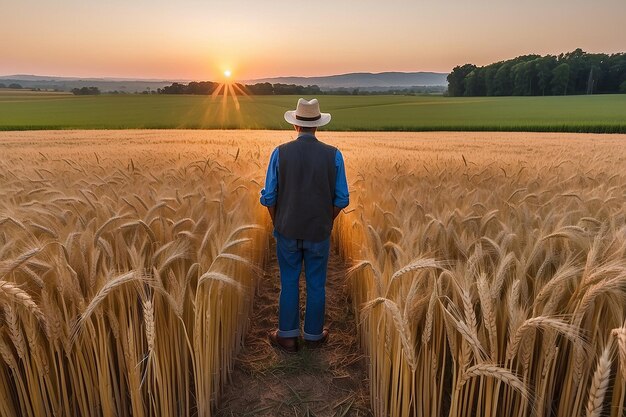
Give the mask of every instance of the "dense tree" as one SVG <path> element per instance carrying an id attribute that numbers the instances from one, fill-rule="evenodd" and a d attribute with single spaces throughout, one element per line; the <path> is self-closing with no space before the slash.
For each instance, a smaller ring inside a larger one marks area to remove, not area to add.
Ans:
<path id="1" fill-rule="evenodd" d="M 551 56 L 546 56 L 535 60 L 536 64 L 537 82 L 537 95 L 543 95 L 550 94 L 551 90 L 550 90 L 552 78 L 552 69 L 556 67 L 556 59 Z"/>
<path id="2" fill-rule="evenodd" d="M 178 83 L 174 83 L 170 86 L 166 86 L 161 89 L 157 90 L 159 93 L 164 94 L 184 94 L 185 92 L 186 87 L 184 84 Z"/>
<path id="3" fill-rule="evenodd" d="M 101 93 L 98 87 L 84 87 L 80 88 L 74 88 L 70 91 L 75 95 L 97 95 L 101 94 Z"/>
<path id="4" fill-rule="evenodd" d="M 606 78 L 604 80 L 603 85 L 599 86 L 600 88 L 599 92 L 610 92 L 618 90 L 620 85 L 626 80 L 626 54 L 617 54 L 615 55 L 611 55 L 602 65 L 605 69 Z"/>
<path id="5" fill-rule="evenodd" d="M 22 86 L 20 84 L 16 83 L 13 83 L 9 84 L 8 88 L 13 89 L 22 89 Z"/>
<path id="6" fill-rule="evenodd" d="M 609 54 L 591 54 L 578 49 L 556 56 L 526 55 L 480 67 L 469 64 L 455 67 L 448 77 L 448 94 L 452 96 L 466 96 L 549 95 L 609 93 L 619 93 L 622 84 L 626 81 L 626 53 Z"/>
<path id="7" fill-rule="evenodd" d="M 566 63 L 562 63 L 553 69 L 552 74 L 552 93 L 555 95 L 563 95 L 567 94 L 568 87 L 570 78 L 570 66 Z"/>
<path id="8" fill-rule="evenodd" d="M 531 76 L 529 76 L 530 71 L 529 70 L 530 63 L 526 62 L 520 62 L 515 64 L 511 69 L 513 80 L 513 95 L 523 96 L 524 95 L 530 95 L 529 90 L 529 83 L 531 83 Z"/>
<path id="9" fill-rule="evenodd" d="M 270 95 L 274 94 L 274 92 L 273 87 L 271 83 L 265 82 L 267 83 L 259 83 L 251 85 L 248 85 L 247 88 L 250 93 L 254 95 Z"/>
<path id="10" fill-rule="evenodd" d="M 212 94 L 218 86 L 218 84 L 213 82 L 207 81 L 201 82 L 191 82 L 186 86 L 184 94 L 188 94 L 203 95 Z"/>
<path id="11" fill-rule="evenodd" d="M 476 69 L 467 75 L 464 81 L 465 86 L 464 96 L 482 96 L 486 95 L 485 73 Z"/>
<path id="12" fill-rule="evenodd" d="M 4 83 L 0 83 L 0 88 L 6 88 L 6 85 Z"/>
<path id="13" fill-rule="evenodd" d="M 510 62 L 506 62 L 498 68 L 494 78 L 494 95 L 499 96 L 503 96 L 512 95 L 513 91 L 513 83 L 511 77 L 511 67 L 514 65 Z"/>
<path id="14" fill-rule="evenodd" d="M 447 76 L 448 86 L 448 91 L 449 95 L 454 96 L 463 96 L 465 93 L 465 77 L 478 67 L 472 64 L 466 64 L 462 66 L 457 66 L 453 68 L 452 72 Z"/>
<path id="15" fill-rule="evenodd" d="M 495 77 L 502 63 L 496 63 L 486 66 L 483 71 L 485 74 L 485 84 L 486 90 L 485 92 L 487 96 L 495 96 Z"/>

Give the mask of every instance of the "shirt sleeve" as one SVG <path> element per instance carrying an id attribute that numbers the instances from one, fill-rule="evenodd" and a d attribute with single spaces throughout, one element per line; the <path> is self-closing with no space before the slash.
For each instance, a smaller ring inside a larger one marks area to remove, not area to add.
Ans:
<path id="1" fill-rule="evenodd" d="M 265 206 L 268 207 L 274 206 L 276 203 L 278 187 L 278 178 L 279 156 L 278 146 L 272 153 L 269 161 L 267 173 L 265 181 L 265 186 L 260 193 L 260 203 Z"/>
<path id="2" fill-rule="evenodd" d="M 338 148 L 335 156 L 336 176 L 334 205 L 339 208 L 346 208 L 349 204 L 349 194 L 347 182 L 343 157 Z"/>

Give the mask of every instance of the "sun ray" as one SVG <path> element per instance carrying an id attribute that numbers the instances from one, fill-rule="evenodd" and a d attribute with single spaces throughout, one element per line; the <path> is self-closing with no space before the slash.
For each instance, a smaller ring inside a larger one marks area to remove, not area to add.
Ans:
<path id="1" fill-rule="evenodd" d="M 211 96 L 213 98 L 217 97 L 220 93 L 220 92 L 225 86 L 225 84 L 224 83 L 220 83 L 216 89 L 213 92 Z"/>
<path id="2" fill-rule="evenodd" d="M 236 125 L 243 125 L 243 116 L 241 108 L 241 100 L 252 101 L 254 100 L 247 90 L 245 86 L 237 83 L 229 78 L 233 75 L 228 71 L 224 71 L 225 81 L 219 83 L 205 103 L 205 108 L 201 118 L 201 126 L 211 128 L 225 128 Z M 229 101 L 232 97 L 232 103 Z"/>
<path id="3" fill-rule="evenodd" d="M 230 120 L 228 109 L 228 97 L 230 93 L 230 83 L 224 83 L 224 87 L 222 97 L 221 104 L 220 123 L 222 128 L 227 127 L 226 125 Z"/>
<path id="4" fill-rule="evenodd" d="M 207 128 L 205 127 L 214 128 L 215 126 L 213 121 L 217 114 L 218 108 L 214 105 L 216 101 L 214 95 L 212 95 L 207 97 L 207 99 L 205 102 L 205 109 L 204 113 L 202 117 L 202 124 L 201 122 L 202 127 Z"/>
<path id="5" fill-rule="evenodd" d="M 239 101 L 235 92 L 232 84 L 228 83 L 230 84 L 227 84 L 229 92 L 232 95 L 233 101 L 235 105 L 235 109 L 239 112 L 240 110 L 240 106 Z"/>
<path id="6" fill-rule="evenodd" d="M 245 90 L 245 86 L 235 83 L 232 84 L 232 85 L 235 90 L 241 93 L 241 95 L 242 95 L 249 98 L 250 96 Z"/>

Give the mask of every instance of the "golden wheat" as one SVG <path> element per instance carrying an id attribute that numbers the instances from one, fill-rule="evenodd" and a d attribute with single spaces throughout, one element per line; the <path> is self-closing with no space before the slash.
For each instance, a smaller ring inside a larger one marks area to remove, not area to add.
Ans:
<path id="1" fill-rule="evenodd" d="M 626 402 L 625 339 L 626 299 L 626 151 L 622 136 L 501 133 L 321 133 L 320 138 L 340 147 L 346 158 L 352 205 L 337 219 L 333 232 L 334 247 L 351 266 L 348 271 L 353 307 L 361 318 L 357 330 L 369 362 L 371 403 L 375 416 L 521 416 L 622 415 Z M 257 201 L 270 151 L 294 134 L 272 132 L 17 132 L 4 134 L 0 150 L 0 356 L 0 415 L 211 415 L 247 327 L 247 316 L 268 245 L 269 218 Z M 613 372 L 608 346 L 616 345 L 620 372 Z"/>
<path id="2" fill-rule="evenodd" d="M 390 137 L 373 141 L 379 148 L 372 152 L 372 144 L 344 153 L 353 173 L 353 210 L 340 218 L 334 233 L 343 256 L 353 260 L 350 283 L 355 307 L 365 312 L 359 330 L 363 347 L 369 356 L 373 409 L 378 416 L 474 416 L 568 416 L 602 412 L 618 417 L 624 406 L 623 374 L 609 380 L 604 364 L 599 376 L 594 364 L 606 355 L 601 348 L 614 338 L 620 343 L 625 315 L 626 235 L 626 170 L 626 149 L 614 137 L 576 137 L 566 143 L 549 135 L 515 134 L 499 141 L 496 133 L 468 135 L 421 134 L 416 142 Z M 377 306 L 383 303 L 411 314 L 401 320 L 412 324 L 406 327 Z M 431 259 L 439 268 L 426 270 L 406 268 L 413 259 Z M 420 297 L 413 296 L 419 285 Z"/>
<path id="3" fill-rule="evenodd" d="M 106 139 L 94 156 L 86 142 L 75 148 L 63 143 L 21 144 L 0 156 L 0 313 L 0 352 L 3 366 L 0 375 L 0 412 L 3 416 L 34 415 L 131 415 L 144 416 L 173 415 L 210 415 L 243 336 L 254 290 L 263 262 L 266 232 L 254 225 L 266 223 L 265 214 L 257 204 L 257 190 L 247 187 L 248 178 L 257 176 L 258 167 L 240 156 L 236 161 L 226 155 L 217 164 L 218 150 L 197 146 L 117 144 Z M 2 146 L 11 148 L 10 140 Z"/>

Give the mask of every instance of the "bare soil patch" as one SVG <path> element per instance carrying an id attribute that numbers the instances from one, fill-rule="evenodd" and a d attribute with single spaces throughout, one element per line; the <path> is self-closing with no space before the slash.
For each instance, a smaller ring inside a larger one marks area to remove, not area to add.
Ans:
<path id="1" fill-rule="evenodd" d="M 345 280 L 346 265 L 342 262 L 338 254 L 331 252 L 329 263 L 326 294 L 326 324 L 330 331 L 329 342 L 320 349 L 310 350 L 300 344 L 301 348 L 297 354 L 289 355 L 279 352 L 269 344 L 266 334 L 277 327 L 278 298 L 280 290 L 280 281 L 274 243 L 272 238 L 267 269 L 260 283 L 248 334 L 243 348 L 237 358 L 231 381 L 225 388 L 217 414 L 218 417 L 235 416 L 370 416 L 366 361 L 358 347 L 355 319 L 353 315 Z M 301 280 L 301 306 L 303 307 L 306 294 L 303 274 Z"/>

